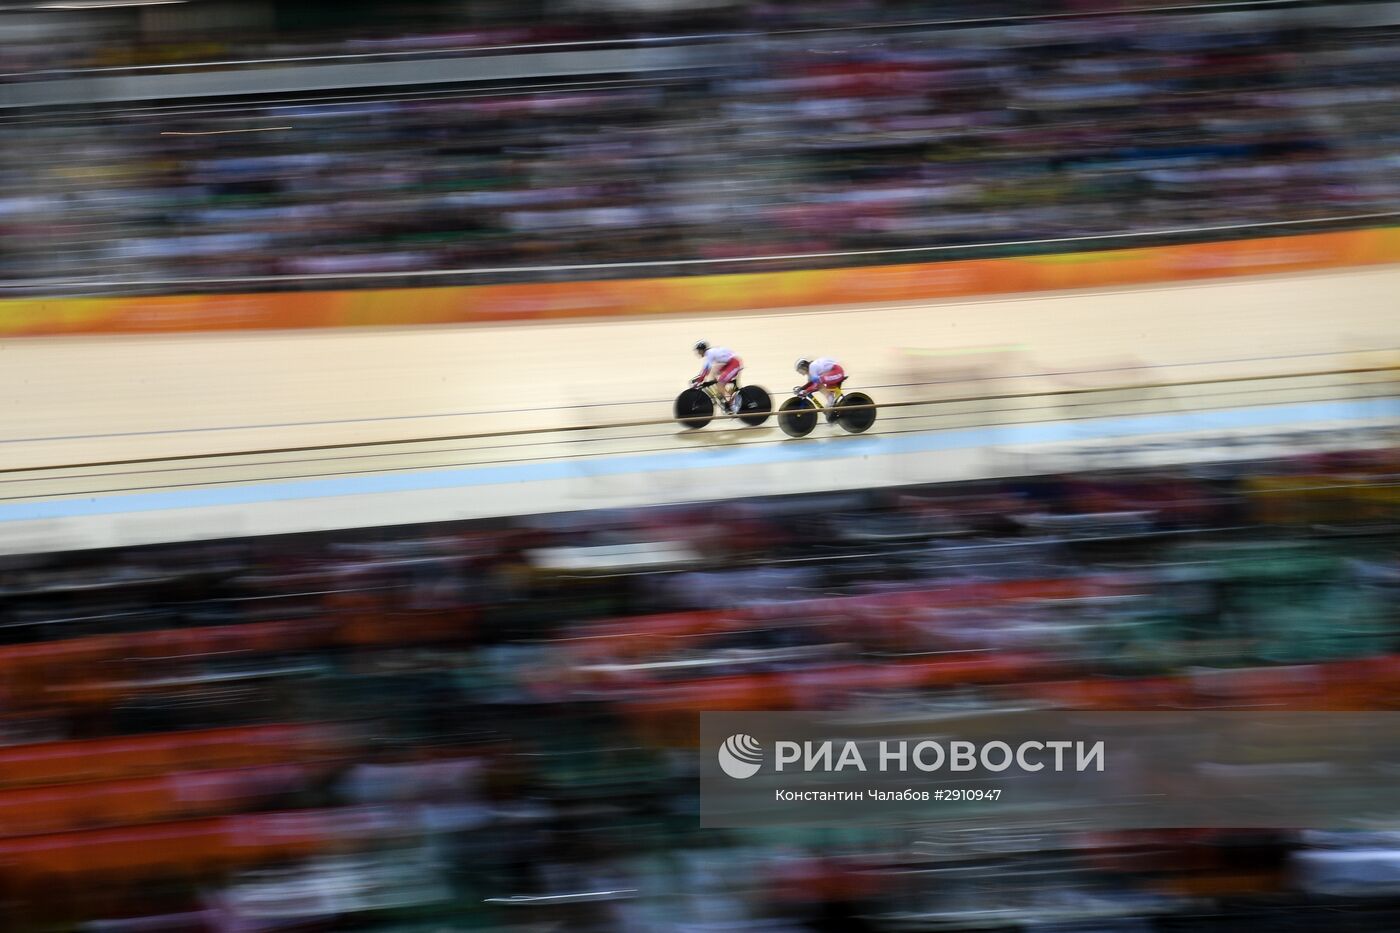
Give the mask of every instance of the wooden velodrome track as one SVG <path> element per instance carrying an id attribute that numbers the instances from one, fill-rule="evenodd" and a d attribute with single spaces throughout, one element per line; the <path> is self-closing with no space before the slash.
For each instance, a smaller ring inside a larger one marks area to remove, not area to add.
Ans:
<path id="1" fill-rule="evenodd" d="M 4 470 L 104 461 L 632 422 L 669 417 L 670 400 L 697 368 L 691 345 L 700 337 L 732 347 L 746 359 L 746 377 L 780 396 L 799 380 L 791 365 L 797 355 L 833 355 L 879 401 L 1363 367 L 1396 363 L 1400 342 L 1400 265 L 1089 292 L 1066 292 L 918 305 L 890 305 L 551 324 L 93 338 L 28 338 L 0 342 L 0 447 Z M 652 446 L 680 448 L 778 438 L 771 425 L 750 432 L 710 428 L 695 435 L 660 427 L 648 431 Z M 11 479 L 8 498 L 80 494 L 89 491 L 61 477 L 93 473 L 68 470 L 38 484 Z M 254 466 L 204 474 L 210 482 L 249 482 L 275 475 Z M 392 449 L 355 468 L 403 469 Z M 587 452 L 607 455 L 613 442 L 601 437 Z M 442 464 L 473 462 L 456 452 Z M 113 488 L 156 488 L 128 480 Z"/>

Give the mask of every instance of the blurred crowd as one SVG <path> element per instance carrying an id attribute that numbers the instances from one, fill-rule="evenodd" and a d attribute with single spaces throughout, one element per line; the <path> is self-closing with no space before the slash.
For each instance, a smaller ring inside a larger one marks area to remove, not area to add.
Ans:
<path id="1" fill-rule="evenodd" d="M 193 35 L 186 30 L 143 32 L 139 22 L 107 22 L 97 29 L 71 31 L 57 41 L 37 41 L 23 34 L 11 36 L 0 51 L 0 81 L 23 81 L 99 68 L 136 68 L 196 62 L 258 62 L 266 59 L 455 51 L 525 51 L 523 47 L 563 43 L 600 43 L 730 35 L 756 31 L 824 29 L 1075 11 L 1128 11 L 1161 5 L 1152 0 L 1115 0 L 1109 3 L 1062 0 L 922 0 L 811 0 L 802 4 L 730 0 L 476 0 L 468 4 L 421 2 L 391 5 L 352 0 L 343 4 L 303 3 L 294 6 L 253 2 L 235 26 Z"/>
<path id="2" fill-rule="evenodd" d="M 555 32 L 517 25 L 484 35 L 359 36 L 334 47 L 349 53 L 487 44 L 706 33 L 713 64 L 654 72 L 584 75 L 547 86 L 394 87 L 218 103 L 178 99 L 179 71 L 166 74 L 173 96 L 159 107 L 130 104 L 15 114 L 0 152 L 0 277 L 8 281 L 94 281 L 423 271 L 619 263 L 946 246 L 1301 220 L 1389 211 L 1400 208 L 1400 29 L 1379 16 L 1340 15 L 1304 28 L 1289 18 L 1305 6 L 1251 16 L 1209 11 L 989 21 L 974 28 L 913 26 L 855 29 L 860 24 L 1087 10 L 1084 4 L 1004 5 L 861 3 L 732 5 L 668 16 L 552 17 Z M 213 47 L 201 56 L 331 54 L 317 45 L 240 50 Z M 48 81 L 70 73 L 58 70 L 20 77 Z M 707 271 L 703 263 L 656 271 Z"/>
<path id="3" fill-rule="evenodd" d="M 0 564 L 0 732 L 0 892 L 6 929 L 263 931 L 277 929 L 678 931 L 920 929 L 1192 930 L 1394 929 L 1400 884 L 1400 837 L 1393 833 L 1090 833 L 1048 811 L 1038 829 L 1014 833 L 955 823 L 816 830 L 698 831 L 694 714 L 700 709 L 842 709 L 881 718 L 1026 706 L 1091 709 L 1394 709 L 1400 701 L 1400 558 L 1395 449 L 1144 472 L 1112 472 L 715 504 L 20 558 Z"/>

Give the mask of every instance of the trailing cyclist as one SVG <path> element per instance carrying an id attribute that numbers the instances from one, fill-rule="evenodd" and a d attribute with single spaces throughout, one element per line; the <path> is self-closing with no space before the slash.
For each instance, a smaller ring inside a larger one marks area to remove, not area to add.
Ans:
<path id="1" fill-rule="evenodd" d="M 842 393 L 841 387 L 847 376 L 842 366 L 834 359 L 822 357 L 812 361 L 804 358 L 797 359 L 795 370 L 807 380 L 805 384 L 794 388 L 794 394 L 805 398 L 817 391 L 821 391 L 826 400 L 826 418 L 829 423 L 834 423 L 837 419 L 836 403 Z"/>

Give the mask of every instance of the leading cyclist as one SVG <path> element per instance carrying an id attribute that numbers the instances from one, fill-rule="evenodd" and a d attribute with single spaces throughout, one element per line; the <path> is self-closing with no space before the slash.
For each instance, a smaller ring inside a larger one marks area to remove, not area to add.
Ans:
<path id="1" fill-rule="evenodd" d="M 701 340 L 694 345 L 695 352 L 702 357 L 702 370 L 691 382 L 692 387 L 699 387 L 703 384 L 714 384 L 718 386 L 723 402 L 725 410 L 732 414 L 736 414 L 742 401 L 737 393 L 738 387 L 738 378 L 743 366 L 742 359 L 728 349 L 721 347 L 712 347 L 707 341 Z"/>

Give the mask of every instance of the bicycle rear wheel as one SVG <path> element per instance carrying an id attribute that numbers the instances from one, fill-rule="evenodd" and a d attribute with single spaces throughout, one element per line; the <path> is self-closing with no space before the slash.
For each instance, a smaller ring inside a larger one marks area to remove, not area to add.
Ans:
<path id="1" fill-rule="evenodd" d="M 763 424 L 769 416 L 772 410 L 771 396 L 762 388 L 755 385 L 748 385 L 739 389 L 740 405 L 738 416 L 743 423 L 750 426 L 758 426 Z"/>
<path id="2" fill-rule="evenodd" d="M 874 404 L 870 397 L 862 393 L 857 392 L 845 394 L 836 404 L 837 423 L 847 432 L 855 434 L 863 433 L 875 423 L 877 410 L 873 407 L 866 407 Z M 853 406 L 857 410 L 849 410 Z"/>

